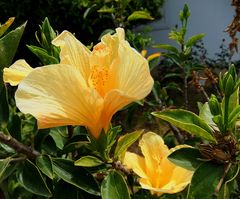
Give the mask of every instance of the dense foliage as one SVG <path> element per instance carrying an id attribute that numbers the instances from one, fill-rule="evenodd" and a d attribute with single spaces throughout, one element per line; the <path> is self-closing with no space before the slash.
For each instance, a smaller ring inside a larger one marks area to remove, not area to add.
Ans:
<path id="1" fill-rule="evenodd" d="M 99 37 L 103 31 L 109 29 L 113 30 L 121 25 L 130 30 L 131 30 L 134 25 L 141 23 L 145 23 L 146 19 L 150 20 L 154 18 L 156 19 L 161 17 L 160 8 L 163 4 L 164 0 L 145 1 L 131 0 L 123 0 L 119 1 L 113 0 L 60 0 L 54 0 L 50 1 L 46 0 L 35 0 L 37 1 L 25 0 L 21 1 L 17 0 L 4 0 L 0 2 L 1 11 L 0 16 L 1 22 L 5 21 L 12 16 L 16 17 L 15 27 L 27 21 L 27 26 L 22 39 L 22 45 L 20 45 L 17 57 L 25 57 L 36 66 L 36 61 L 29 53 L 25 46 L 27 44 L 36 44 L 35 39 L 35 33 L 46 16 L 48 18 L 55 30 L 59 31 L 68 30 L 76 34 L 77 37 L 86 45 L 90 45 L 91 42 L 96 43 L 99 39 Z M 134 39 L 138 43 L 134 38 L 136 37 L 134 33 L 128 32 L 134 43 Z M 128 17 L 136 11 L 142 11 L 130 17 L 128 21 Z M 142 44 L 136 44 L 137 48 L 142 48 Z M 145 43 L 149 45 L 149 36 Z"/>

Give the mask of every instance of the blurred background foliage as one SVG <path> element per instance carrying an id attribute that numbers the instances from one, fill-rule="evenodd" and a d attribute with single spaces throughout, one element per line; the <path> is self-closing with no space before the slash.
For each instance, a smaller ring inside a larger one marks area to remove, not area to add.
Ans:
<path id="1" fill-rule="evenodd" d="M 105 30 L 110 31 L 119 26 L 123 27 L 128 30 L 127 33 L 130 43 L 135 47 L 141 50 L 143 48 L 151 42 L 151 38 L 145 34 L 146 35 L 140 37 L 138 33 L 134 33 L 132 30 L 134 26 L 145 23 L 148 21 L 161 18 L 160 8 L 163 4 L 165 0 L 157 0 L 149 1 L 145 0 L 141 1 L 137 0 L 50 0 L 52 1 L 44 0 L 38 0 L 34 1 L 28 0 L 2 0 L 0 3 L 1 12 L 0 13 L 0 18 L 2 22 L 5 21 L 12 16 L 17 17 L 13 26 L 16 27 L 28 20 L 27 26 L 15 59 L 25 57 L 32 66 L 37 65 L 37 59 L 33 59 L 28 50 L 25 44 L 36 45 L 35 33 L 39 28 L 39 23 L 40 25 L 46 16 L 51 23 L 52 27 L 59 32 L 66 30 L 76 33 L 76 37 L 85 45 L 89 45 L 98 41 L 99 37 Z"/>

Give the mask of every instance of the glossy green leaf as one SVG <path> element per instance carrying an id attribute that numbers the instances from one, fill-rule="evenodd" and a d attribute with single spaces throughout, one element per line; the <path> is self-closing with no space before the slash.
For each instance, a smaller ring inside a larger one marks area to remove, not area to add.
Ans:
<path id="1" fill-rule="evenodd" d="M 58 58 L 57 60 L 54 56 L 50 55 L 49 54 L 45 49 L 35 46 L 29 45 L 27 45 L 28 49 L 38 57 L 41 61 L 43 65 L 54 64 L 55 64 L 59 63 Z"/>
<path id="2" fill-rule="evenodd" d="M 189 199 L 204 199 L 213 198 L 216 188 L 224 172 L 224 165 L 216 164 L 215 164 L 211 162 L 205 162 L 196 170 L 192 178 L 192 180 L 189 189 Z"/>
<path id="3" fill-rule="evenodd" d="M 13 30 L 0 39 L 0 47 L 1 51 L 0 56 L 0 68 L 7 67 L 11 65 L 13 59 L 15 54 L 21 38 L 26 25 L 26 23 L 25 23 L 14 30 Z"/>
<path id="4" fill-rule="evenodd" d="M 200 153 L 197 149 L 191 148 L 182 148 L 175 151 L 168 156 L 168 159 L 175 164 L 186 169 L 194 171 L 195 170 L 200 166 L 203 162 L 198 159 L 201 159 L 202 157 Z"/>
<path id="5" fill-rule="evenodd" d="M 68 138 L 68 131 L 66 126 L 60 126 L 62 127 L 57 127 L 50 129 L 50 135 L 53 139 L 55 141 L 56 145 L 59 149 L 63 149 L 64 146 Z"/>
<path id="6" fill-rule="evenodd" d="M 103 161 L 96 157 L 88 155 L 89 156 L 84 156 L 77 160 L 77 162 L 76 160 L 74 164 L 77 166 L 88 167 L 93 167 L 98 166 L 104 163 Z"/>
<path id="7" fill-rule="evenodd" d="M 171 45 L 165 44 L 159 44 L 152 46 L 155 48 L 165 49 L 163 50 L 171 51 L 173 53 L 177 54 L 178 53 L 178 49 L 175 47 Z"/>
<path id="8" fill-rule="evenodd" d="M 39 170 L 38 169 L 31 161 L 27 160 L 26 160 L 24 164 L 18 173 L 18 179 L 21 184 L 24 188 L 30 192 L 41 196 L 50 197 L 52 196 L 51 192 L 47 186 Z"/>
<path id="9" fill-rule="evenodd" d="M 117 136 L 119 133 L 120 131 L 121 133 L 121 126 L 114 126 L 116 127 L 112 127 L 108 130 L 107 135 L 107 148 L 109 148 L 109 151 L 113 145 L 116 141 Z"/>
<path id="10" fill-rule="evenodd" d="M 149 12 L 143 11 L 135 11 L 129 16 L 128 16 L 127 20 L 130 21 L 138 20 L 141 19 L 152 20 L 155 18 L 151 17 L 151 16 Z"/>
<path id="11" fill-rule="evenodd" d="M 102 183 L 101 188 L 101 193 L 102 199 L 130 199 L 130 196 L 126 181 L 125 180 L 123 176 L 118 172 L 114 170 L 113 170 L 106 176 Z"/>
<path id="12" fill-rule="evenodd" d="M 71 184 L 91 194 L 95 195 L 99 195 L 99 189 L 98 185 L 93 177 L 88 171 L 81 167 L 78 167 L 74 166 L 74 162 L 69 160 L 57 158 L 53 159 L 52 158 L 53 164 L 53 170 L 55 174 L 66 182 Z"/>
<path id="13" fill-rule="evenodd" d="M 195 135 L 207 140 L 212 141 L 216 141 L 214 137 L 212 135 L 212 130 L 208 124 L 205 121 L 195 114 L 189 111 L 188 111 L 181 109 L 171 109 L 160 112 L 153 112 L 152 114 L 157 117 L 162 119 L 170 123 L 175 126 L 184 130 L 191 134 Z"/>
<path id="14" fill-rule="evenodd" d="M 129 147 L 142 135 L 143 131 L 143 130 L 141 131 L 136 131 L 125 135 L 121 137 L 120 138 L 117 143 L 116 149 L 115 150 L 114 157 L 116 158 L 120 156 L 121 156 L 121 154 L 125 152 L 128 148 Z"/>
<path id="15" fill-rule="evenodd" d="M 7 91 L 5 86 L 0 85 L 0 100 L 1 98 L 0 103 L 0 126 L 3 126 L 1 127 L 6 128 L 9 120 L 9 109 L 7 97 Z"/>
<path id="16" fill-rule="evenodd" d="M 196 42 L 202 39 L 205 35 L 206 34 L 201 33 L 203 34 L 198 34 L 191 37 L 187 40 L 186 45 L 187 47 L 191 47 L 196 44 Z"/>
<path id="17" fill-rule="evenodd" d="M 51 179 L 53 179 L 54 175 L 53 174 L 52 161 L 49 156 L 45 155 L 40 155 L 42 156 L 38 156 L 36 160 L 36 164 L 39 169 L 47 176 Z"/>

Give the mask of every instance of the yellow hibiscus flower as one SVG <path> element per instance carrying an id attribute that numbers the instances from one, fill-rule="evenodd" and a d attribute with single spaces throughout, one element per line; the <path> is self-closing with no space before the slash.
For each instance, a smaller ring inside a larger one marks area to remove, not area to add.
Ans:
<path id="1" fill-rule="evenodd" d="M 124 157 L 123 164 L 127 166 L 127 168 L 132 169 L 140 178 L 140 184 L 142 188 L 150 190 L 152 194 L 160 195 L 166 193 L 173 194 L 182 191 L 190 182 L 194 171 L 190 171 L 183 168 L 175 165 L 166 158 L 174 151 L 182 147 L 191 147 L 186 145 L 180 145 L 176 147 L 169 150 L 167 146 L 164 143 L 163 139 L 158 135 L 152 132 L 148 132 L 142 136 L 142 138 L 139 143 L 143 156 L 138 155 L 130 152 L 126 152 Z"/>
<path id="2" fill-rule="evenodd" d="M 22 81 L 31 71 L 32 73 L 33 68 L 29 66 L 25 60 L 21 59 L 22 60 L 18 60 L 12 65 L 8 68 L 4 68 L 3 73 L 3 79 L 5 83 L 10 83 L 10 85 L 14 86 L 18 85 L 20 81 Z"/>
<path id="3" fill-rule="evenodd" d="M 148 63 L 135 49 L 131 48 L 129 44 L 125 39 L 124 29 L 118 28 L 115 35 L 108 34 L 102 37 L 101 42 L 96 45 L 91 51 L 79 41 L 68 31 L 63 31 L 52 43 L 61 48 L 60 57 L 60 64 L 49 65 L 37 68 L 31 71 L 20 83 L 15 96 L 17 107 L 24 113 L 30 113 L 37 119 L 39 128 L 46 128 L 65 125 L 82 125 L 87 127 L 92 135 L 97 139 L 102 129 L 107 131 L 113 114 L 131 102 L 142 99 L 150 93 L 153 85 L 153 80 L 150 74 Z"/>

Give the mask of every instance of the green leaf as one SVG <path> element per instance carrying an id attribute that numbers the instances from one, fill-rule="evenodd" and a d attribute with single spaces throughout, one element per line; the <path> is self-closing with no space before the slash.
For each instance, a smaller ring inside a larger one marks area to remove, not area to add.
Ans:
<path id="1" fill-rule="evenodd" d="M 80 149 L 85 147 L 90 143 L 87 141 L 83 141 L 79 142 L 80 141 L 76 142 L 72 142 L 64 146 L 64 148 L 60 151 L 59 152 L 60 155 L 72 152 L 77 150 L 81 150 Z"/>
<path id="2" fill-rule="evenodd" d="M 28 191 L 37 195 L 40 195 L 46 197 L 50 197 L 52 196 L 51 192 L 47 186 L 39 170 L 38 169 L 31 161 L 27 160 L 26 160 L 24 164 L 18 173 L 18 179 L 22 186 Z"/>
<path id="3" fill-rule="evenodd" d="M 239 89 L 236 89 L 232 95 L 231 95 L 229 99 L 229 103 L 228 112 L 231 113 L 239 104 Z M 225 97 L 224 98 L 223 107 L 225 102 Z"/>
<path id="4" fill-rule="evenodd" d="M 53 174 L 52 161 L 49 156 L 45 155 L 40 155 L 42 156 L 38 156 L 36 160 L 36 164 L 39 169 L 47 176 L 51 179 L 53 179 L 54 175 Z"/>
<path id="5" fill-rule="evenodd" d="M 64 146 L 68 138 L 68 131 L 66 126 L 61 126 L 59 127 L 51 128 L 50 131 L 50 135 L 53 139 L 55 141 L 56 145 L 59 149 L 63 149 Z"/>
<path id="6" fill-rule="evenodd" d="M 26 114 L 25 117 L 24 121 L 23 119 L 22 122 L 22 135 L 36 135 L 38 131 L 37 121 L 36 118 L 35 118 L 31 115 L 30 114 Z"/>
<path id="7" fill-rule="evenodd" d="M 51 25 L 47 17 L 46 17 L 43 22 L 41 29 L 41 30 L 44 34 L 49 45 L 50 43 L 51 45 L 51 41 L 56 37 L 56 33 L 51 26 Z"/>
<path id="8" fill-rule="evenodd" d="M 190 183 L 189 190 L 189 199 L 206 199 L 213 198 L 214 193 L 217 186 L 224 172 L 224 165 L 216 164 L 215 164 L 211 162 L 207 162 L 203 164 L 195 171 L 195 172 L 192 178 L 191 185 Z"/>
<path id="9" fill-rule="evenodd" d="M 155 48 L 159 48 L 170 51 L 173 53 L 177 54 L 178 53 L 178 49 L 175 47 L 171 45 L 165 44 L 160 44 L 152 46 Z"/>
<path id="10" fill-rule="evenodd" d="M 212 127 L 212 128 L 217 130 L 217 126 L 216 125 L 213 121 L 213 116 L 210 110 L 208 102 L 204 103 L 205 104 L 198 103 L 199 113 L 199 117 L 203 119 L 208 125 Z"/>
<path id="11" fill-rule="evenodd" d="M 168 74 L 164 75 L 164 79 L 168 78 L 181 77 L 182 77 L 182 74 L 178 73 L 173 73 L 169 72 Z"/>
<path id="12" fill-rule="evenodd" d="M 169 39 L 176 41 L 176 42 L 181 45 L 184 43 L 184 39 L 183 36 L 184 38 L 184 33 L 181 31 L 171 30 L 168 35 Z"/>
<path id="13" fill-rule="evenodd" d="M 2 182 L 10 176 L 16 169 L 19 165 L 18 163 L 12 163 L 11 161 L 15 159 L 5 158 L 7 159 L 2 159 L 0 162 L 0 170 L 1 168 L 0 177 L 0 182 Z"/>
<path id="14" fill-rule="evenodd" d="M 178 54 L 172 53 L 165 53 L 161 55 L 163 55 L 163 56 L 168 58 L 172 61 L 179 66 L 181 66 L 181 63 L 182 61 Z"/>
<path id="15" fill-rule="evenodd" d="M 125 135 L 121 137 L 120 138 L 118 141 L 115 151 L 114 156 L 114 158 L 116 158 L 122 155 L 122 153 L 124 153 L 128 148 L 129 147 L 142 135 L 143 131 L 143 130 L 141 131 L 136 131 Z"/>
<path id="16" fill-rule="evenodd" d="M 231 112 L 228 118 L 228 124 L 231 125 L 235 125 L 235 123 L 238 118 L 240 114 L 240 105 L 237 105 L 235 109 Z"/>
<path id="17" fill-rule="evenodd" d="M 3 85 L 2 87 L 0 84 L 0 100 L 1 98 L 0 103 L 0 126 L 4 128 L 6 128 L 9 120 L 9 108 L 8 104 L 7 95 L 6 87 Z"/>
<path id="18" fill-rule="evenodd" d="M 169 109 L 171 110 L 167 110 L 160 112 L 153 112 L 152 114 L 157 117 L 162 119 L 172 124 L 177 127 L 186 131 L 191 134 L 195 135 L 207 140 L 216 142 L 215 138 L 212 135 L 212 130 L 208 124 L 202 119 L 198 116 L 192 112 L 181 109 Z"/>
<path id="19" fill-rule="evenodd" d="M 117 11 L 112 7 L 109 7 L 105 5 L 98 10 L 97 11 L 97 12 L 102 13 L 113 13 Z"/>
<path id="20" fill-rule="evenodd" d="M 130 199 L 130 196 L 126 182 L 123 176 L 118 172 L 114 170 L 112 171 L 111 171 L 103 181 L 101 187 L 101 193 L 102 199 Z"/>
<path id="21" fill-rule="evenodd" d="M 48 54 L 50 53 L 46 52 L 48 51 L 44 49 L 36 46 L 28 45 L 27 44 L 28 49 L 38 57 L 41 61 L 43 65 L 55 64 L 59 63 L 58 59 L 57 59 L 53 56 Z"/>
<path id="22" fill-rule="evenodd" d="M 1 51 L 0 56 L 0 69 L 4 67 L 7 67 L 11 65 L 13 59 L 15 54 L 21 38 L 26 25 L 26 23 L 25 23 L 14 30 L 10 32 L 0 39 L 0 47 Z"/>
<path id="23" fill-rule="evenodd" d="M 111 29 L 105 29 L 100 35 L 98 39 L 99 40 L 101 40 L 102 37 L 107 34 L 111 34 L 115 33 L 115 30 Z"/>
<path id="24" fill-rule="evenodd" d="M 55 174 L 66 182 L 71 184 L 91 194 L 95 195 L 99 195 L 99 188 L 95 180 L 91 174 L 88 171 L 81 167 L 76 167 L 74 166 L 74 162 L 69 160 L 57 158 L 53 158 L 55 159 L 52 159 L 53 163 L 53 170 Z"/>
<path id="25" fill-rule="evenodd" d="M 6 159 L 1 159 L 0 162 L 0 178 L 1 180 L 3 176 L 9 165 L 11 158 L 4 158 Z"/>
<path id="26" fill-rule="evenodd" d="M 197 149 L 191 148 L 182 148 L 175 151 L 168 156 L 168 159 L 175 164 L 186 169 L 194 171 L 195 170 L 199 167 L 199 165 L 203 163 L 203 162 L 198 159 L 202 158 L 202 157 L 200 153 Z"/>
<path id="27" fill-rule="evenodd" d="M 203 34 L 198 34 L 191 37 L 187 40 L 186 45 L 187 47 L 191 47 L 196 44 L 196 42 L 202 39 L 205 35 L 206 34 L 201 33 Z"/>
<path id="28" fill-rule="evenodd" d="M 98 166 L 104 163 L 103 161 L 93 156 L 91 156 L 87 155 L 89 156 L 84 156 L 79 159 L 74 163 L 76 167 L 77 166 L 88 167 L 93 167 Z"/>
<path id="29" fill-rule="evenodd" d="M 147 61 L 149 61 L 149 66 L 151 72 L 155 67 L 159 65 L 160 57 L 159 55 L 158 57 L 150 58 L 152 59 Z"/>
<path id="30" fill-rule="evenodd" d="M 132 21 L 142 19 L 150 20 L 154 20 L 153 16 L 152 18 L 150 14 L 151 13 L 149 13 L 145 11 L 135 11 L 129 16 L 128 16 L 127 20 L 130 21 Z"/>

